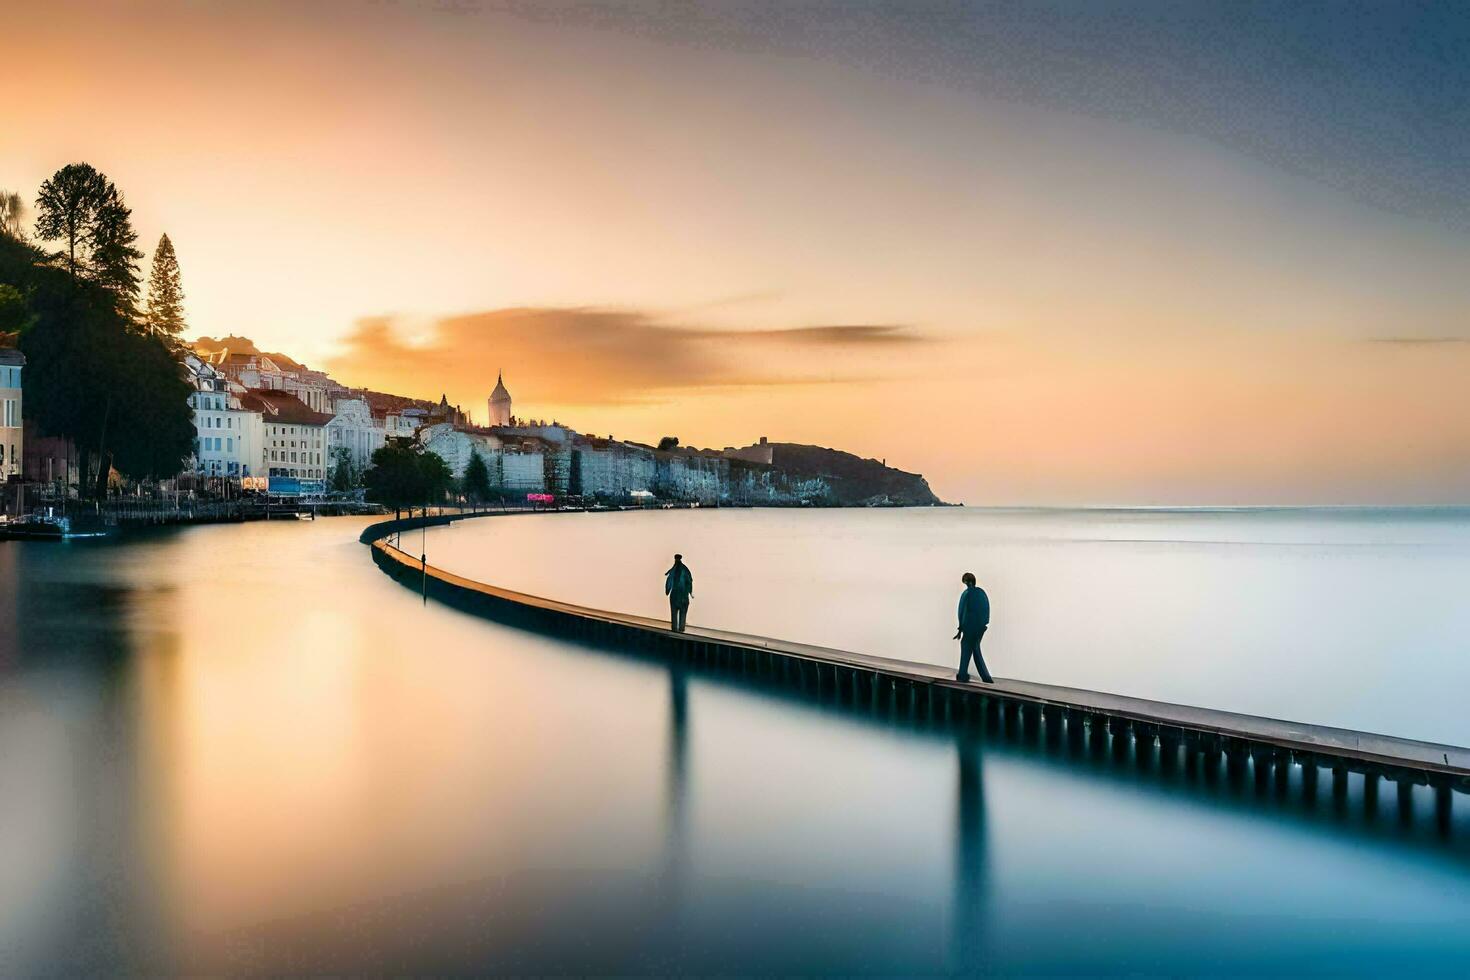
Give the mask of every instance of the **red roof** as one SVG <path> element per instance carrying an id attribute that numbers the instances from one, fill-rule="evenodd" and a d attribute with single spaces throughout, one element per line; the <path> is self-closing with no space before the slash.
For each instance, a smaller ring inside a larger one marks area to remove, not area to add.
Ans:
<path id="1" fill-rule="evenodd" d="M 278 423 L 325 426 L 333 416 L 312 410 L 296 396 L 286 391 L 263 389 L 248 389 L 248 394 L 265 403 L 272 411 L 267 413 L 271 420 Z"/>

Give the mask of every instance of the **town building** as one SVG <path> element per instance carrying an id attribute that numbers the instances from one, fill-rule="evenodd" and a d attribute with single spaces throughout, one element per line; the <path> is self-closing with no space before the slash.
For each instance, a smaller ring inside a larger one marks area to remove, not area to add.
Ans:
<path id="1" fill-rule="evenodd" d="M 455 425 L 470 425 L 469 416 L 457 405 L 451 406 L 447 401 L 447 395 L 441 393 L 441 402 L 427 414 L 425 424 L 449 423 Z"/>
<path id="2" fill-rule="evenodd" d="M 283 390 L 256 389 L 248 393 L 262 406 L 265 447 L 264 464 L 274 492 L 279 485 L 291 493 L 292 485 L 283 481 L 301 481 L 301 491 L 324 488 L 328 465 L 326 427 L 333 417 L 313 410 L 295 396 Z"/>
<path id="3" fill-rule="evenodd" d="M 25 482 L 45 485 L 47 494 L 59 497 L 69 497 L 80 484 L 79 469 L 82 457 L 71 440 L 42 434 L 33 418 L 23 418 L 22 477 Z"/>
<path id="4" fill-rule="evenodd" d="M 757 444 L 741 448 L 726 447 L 722 454 L 725 458 L 763 464 L 769 466 L 773 464 L 774 448 L 768 441 L 767 437 L 762 436 Z"/>
<path id="5" fill-rule="evenodd" d="M 445 422 L 438 422 L 424 427 L 419 434 L 422 444 L 426 451 L 436 454 L 443 460 L 455 479 L 462 479 L 473 454 L 478 453 L 485 461 L 491 472 L 491 486 L 498 486 L 496 476 L 503 443 L 499 437 L 487 429 Z"/>
<path id="6" fill-rule="evenodd" d="M 501 478 L 498 485 L 511 494 L 556 492 L 548 487 L 546 477 L 546 454 L 526 442 L 504 451 L 501 456 Z"/>
<path id="7" fill-rule="evenodd" d="M 226 375 L 212 363 L 188 353 L 183 359 L 183 367 L 195 390 L 188 396 L 196 432 L 192 471 L 199 476 L 236 480 L 263 475 L 264 448 L 263 407 L 247 393 L 238 393 Z"/>
<path id="8" fill-rule="evenodd" d="M 25 357 L 17 348 L 0 348 L 0 484 L 14 476 L 21 476 L 24 466 L 24 437 L 22 379 Z"/>
<path id="9" fill-rule="evenodd" d="M 293 363 L 283 364 L 266 354 L 221 350 L 197 355 L 245 389 L 277 390 L 289 392 L 314 411 L 321 413 L 330 413 L 333 401 L 346 391 L 323 372 L 311 370 Z"/>
<path id="10" fill-rule="evenodd" d="M 336 412 L 327 424 L 328 469 L 335 466 L 338 449 L 347 450 L 349 463 L 355 472 L 360 473 L 370 465 L 373 452 L 385 444 L 387 429 L 383 419 L 375 417 L 367 401 L 355 398 L 341 398 L 335 402 Z"/>
<path id="11" fill-rule="evenodd" d="M 678 450 L 671 452 L 655 451 L 656 467 L 654 492 L 669 499 L 714 503 L 720 500 L 728 483 L 729 461 L 719 457 L 703 455 L 684 450 Z"/>
<path id="12" fill-rule="evenodd" d="M 620 499 L 633 497 L 638 491 L 651 492 L 655 484 L 656 468 L 655 456 L 652 450 L 612 439 L 587 436 L 578 438 L 572 447 L 571 494 Z"/>
<path id="13" fill-rule="evenodd" d="M 488 400 L 488 426 L 509 426 L 513 421 L 512 397 L 504 385 L 503 373 L 498 373 L 496 386 Z"/>
<path id="14" fill-rule="evenodd" d="M 411 435 L 417 432 L 429 423 L 429 414 L 427 410 L 419 407 L 410 407 L 400 411 L 397 416 L 397 424 L 391 427 Z"/>

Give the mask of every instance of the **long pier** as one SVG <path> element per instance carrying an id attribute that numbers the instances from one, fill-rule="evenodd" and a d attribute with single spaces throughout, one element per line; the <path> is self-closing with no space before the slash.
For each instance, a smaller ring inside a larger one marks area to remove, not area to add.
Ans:
<path id="1" fill-rule="evenodd" d="M 1460 747 L 1004 678 L 991 685 L 957 682 L 951 669 L 748 634 L 692 626 L 682 633 L 672 632 L 664 620 L 586 607 L 513 591 L 455 575 L 387 543 L 396 532 L 457 522 L 461 514 L 374 523 L 360 535 L 381 570 L 422 594 L 492 620 L 548 634 L 645 651 L 673 662 L 734 672 L 758 683 L 791 688 L 863 710 L 956 725 L 977 724 L 1053 743 L 1066 743 L 1098 753 L 1129 754 L 1142 768 L 1155 767 L 1162 773 L 1193 772 L 1213 780 L 1221 770 L 1235 783 L 1251 775 L 1258 786 L 1285 794 L 1298 767 L 1300 793 L 1315 800 L 1320 775 L 1330 780 L 1333 799 L 1345 799 L 1350 775 L 1360 778 L 1364 807 L 1376 813 L 1380 781 L 1394 783 L 1401 820 L 1412 819 L 1416 786 L 1433 794 L 1436 825 L 1445 835 L 1451 830 L 1454 793 L 1470 793 L 1470 748 Z"/>

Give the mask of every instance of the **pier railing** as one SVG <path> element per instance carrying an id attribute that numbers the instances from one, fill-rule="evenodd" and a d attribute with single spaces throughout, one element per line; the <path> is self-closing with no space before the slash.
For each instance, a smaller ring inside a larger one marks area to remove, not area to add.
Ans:
<path id="1" fill-rule="evenodd" d="M 1360 780 L 1363 804 L 1376 813 L 1380 781 L 1395 783 L 1401 818 L 1412 817 L 1416 786 L 1432 794 L 1437 827 L 1449 833 L 1454 792 L 1470 793 L 1470 748 L 1002 678 L 991 685 L 957 682 L 951 669 L 754 635 L 691 626 L 683 633 L 672 632 L 664 620 L 581 606 L 510 590 L 455 575 L 391 545 L 384 538 L 405 530 L 448 524 L 468 514 L 375 523 L 361 534 L 380 569 L 424 595 L 496 621 L 549 634 L 644 651 L 675 662 L 735 672 L 751 680 L 791 688 L 857 708 L 947 724 L 978 724 L 1050 743 L 1078 746 L 1094 753 L 1127 753 L 1140 767 L 1242 781 L 1249 775 L 1257 785 L 1285 792 L 1297 767 L 1300 792 L 1315 799 L 1320 774 L 1327 774 L 1335 800 L 1346 796 L 1350 776 Z"/>

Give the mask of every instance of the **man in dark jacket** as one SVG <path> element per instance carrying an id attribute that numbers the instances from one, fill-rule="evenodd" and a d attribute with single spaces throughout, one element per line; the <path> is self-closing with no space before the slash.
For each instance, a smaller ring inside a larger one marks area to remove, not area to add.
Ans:
<path id="1" fill-rule="evenodd" d="M 961 641 L 960 664 L 956 679 L 962 682 L 969 681 L 968 669 L 972 656 L 983 683 L 994 683 L 981 654 L 980 643 L 987 628 L 990 616 L 990 605 L 987 593 L 977 586 L 975 574 L 967 572 L 961 578 L 966 588 L 959 599 L 958 612 L 958 628 L 955 638 Z"/>
<path id="2" fill-rule="evenodd" d="M 687 566 L 683 564 L 682 555 L 676 553 L 673 566 L 666 572 L 666 583 L 665 590 L 670 602 L 671 618 L 671 630 L 679 632 L 684 632 L 686 618 L 693 587 L 692 574 Z"/>

